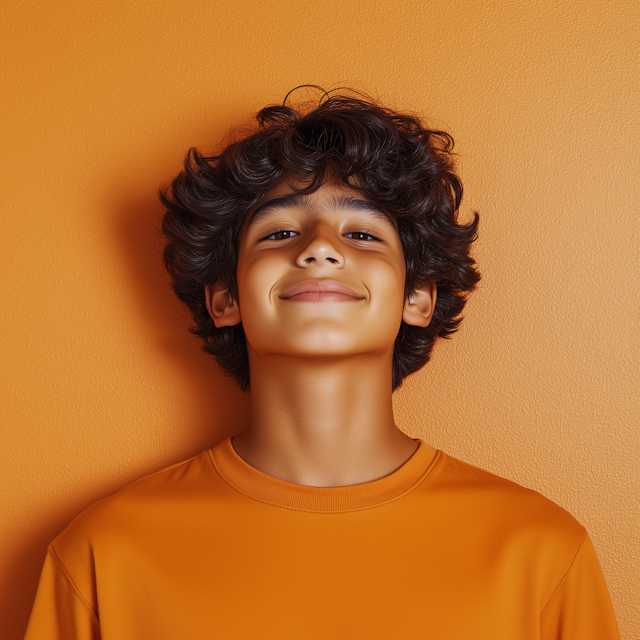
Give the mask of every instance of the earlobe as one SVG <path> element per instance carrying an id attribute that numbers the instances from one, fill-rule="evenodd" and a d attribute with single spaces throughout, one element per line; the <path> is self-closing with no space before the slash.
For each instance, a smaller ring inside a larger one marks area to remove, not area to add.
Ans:
<path id="1" fill-rule="evenodd" d="M 231 326 L 235 326 L 241 322 L 240 310 L 238 303 L 234 300 L 229 291 L 227 286 L 218 280 L 214 285 L 205 285 L 205 298 L 207 309 L 216 327 Z"/>
<path id="2" fill-rule="evenodd" d="M 434 312 L 437 296 L 437 285 L 433 280 L 429 282 L 413 291 L 405 302 L 402 319 L 406 323 L 415 326 L 428 327 Z"/>

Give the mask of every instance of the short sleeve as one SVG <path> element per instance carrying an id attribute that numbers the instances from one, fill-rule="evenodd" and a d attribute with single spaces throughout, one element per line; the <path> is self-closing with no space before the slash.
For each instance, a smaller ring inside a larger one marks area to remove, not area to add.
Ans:
<path id="1" fill-rule="evenodd" d="M 621 640 L 613 609 L 602 571 L 590 538 L 586 535 L 570 568 L 560 583 L 542 612 L 540 621 L 541 627 L 540 640 Z"/>
<path id="2" fill-rule="evenodd" d="M 26 633 L 25 640 L 100 640 L 101 636 L 98 618 L 90 606 L 77 591 L 69 575 L 50 545 L 42 570 Z"/>

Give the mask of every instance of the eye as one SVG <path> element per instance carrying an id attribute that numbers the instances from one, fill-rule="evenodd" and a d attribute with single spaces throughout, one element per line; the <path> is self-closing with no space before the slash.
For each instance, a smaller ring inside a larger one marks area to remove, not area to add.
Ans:
<path id="1" fill-rule="evenodd" d="M 268 235 L 261 239 L 264 240 L 279 240 L 288 239 L 295 236 L 291 235 L 293 234 L 298 235 L 298 232 L 291 230 L 286 230 L 282 229 L 280 230 L 276 230 L 272 232 Z"/>
<path id="2" fill-rule="evenodd" d="M 351 239 L 362 241 L 380 241 L 380 239 L 372 234 L 365 230 L 354 230 L 343 235 L 348 236 L 355 236 Z"/>

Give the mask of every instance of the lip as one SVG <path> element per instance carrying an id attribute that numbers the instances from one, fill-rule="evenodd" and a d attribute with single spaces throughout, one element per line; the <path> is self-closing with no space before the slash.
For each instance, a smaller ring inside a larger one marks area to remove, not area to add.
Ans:
<path id="1" fill-rule="evenodd" d="M 347 286 L 334 280 L 324 279 L 326 280 L 312 280 L 306 281 L 294 286 L 279 297 L 285 299 L 295 298 L 301 300 L 326 300 L 355 299 L 353 300 L 363 299 L 363 296 L 359 296 L 357 293 Z M 315 295 L 304 295 L 306 294 L 317 294 Z"/>

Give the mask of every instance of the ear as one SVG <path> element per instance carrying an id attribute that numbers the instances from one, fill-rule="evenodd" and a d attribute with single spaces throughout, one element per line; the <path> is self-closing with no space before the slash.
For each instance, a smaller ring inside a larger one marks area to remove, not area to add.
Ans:
<path id="1" fill-rule="evenodd" d="M 431 320 L 435 307 L 437 296 L 437 286 L 435 281 L 430 281 L 423 286 L 413 291 L 405 302 L 402 319 L 407 324 L 416 326 L 427 327 Z"/>
<path id="2" fill-rule="evenodd" d="M 233 326 L 239 324 L 241 320 L 239 305 L 232 297 L 227 287 L 221 281 L 217 281 L 214 285 L 205 285 L 205 298 L 207 309 L 214 322 L 215 326 L 219 328 L 225 326 Z"/>

